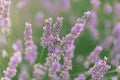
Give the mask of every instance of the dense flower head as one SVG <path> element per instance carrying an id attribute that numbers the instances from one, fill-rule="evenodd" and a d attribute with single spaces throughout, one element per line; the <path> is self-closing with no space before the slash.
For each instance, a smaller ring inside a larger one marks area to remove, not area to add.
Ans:
<path id="1" fill-rule="evenodd" d="M 25 59 L 29 61 L 30 63 L 34 63 L 37 57 L 37 50 L 36 52 L 37 48 L 33 41 L 32 35 L 32 31 L 31 24 L 30 23 L 26 23 L 26 27 L 24 32 L 25 38 L 24 37 L 25 41 L 25 47 L 26 45 L 25 54 Z"/>
<path id="2" fill-rule="evenodd" d="M 89 69 L 88 73 L 92 75 L 92 80 L 101 80 L 104 76 L 104 75 L 111 67 L 111 66 L 106 64 L 107 58 L 106 57 L 102 60 L 100 60 L 97 62 L 95 64 L 92 68 Z"/>

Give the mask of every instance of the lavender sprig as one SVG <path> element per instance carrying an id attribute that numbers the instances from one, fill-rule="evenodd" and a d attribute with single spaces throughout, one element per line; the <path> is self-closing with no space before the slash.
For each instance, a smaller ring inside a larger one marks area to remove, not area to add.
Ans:
<path id="1" fill-rule="evenodd" d="M 64 37 L 63 37 L 61 45 L 61 47 L 63 51 L 63 57 L 64 61 L 63 68 L 60 75 L 63 80 L 69 80 L 70 79 L 69 74 L 69 70 L 72 70 L 72 59 L 74 56 L 74 48 L 75 50 L 74 42 L 79 36 L 80 34 L 83 30 L 85 26 L 87 18 L 90 16 L 90 12 L 88 11 L 83 14 L 85 15 L 81 17 L 83 18 L 78 18 L 76 22 L 75 26 L 72 27 L 71 32 L 72 33 L 70 33 Z"/>
<path id="2" fill-rule="evenodd" d="M 93 63 L 98 62 L 99 58 L 99 55 L 102 50 L 102 46 L 96 46 L 96 47 L 90 54 L 87 58 L 85 62 L 84 63 L 85 68 L 88 68 L 91 63 Z"/>
<path id="3" fill-rule="evenodd" d="M 8 67 L 7 68 L 4 72 L 4 76 L 6 76 L 1 79 L 2 80 L 7 79 L 5 80 L 10 80 L 15 76 L 17 71 L 16 68 L 18 65 L 19 64 L 21 63 L 22 59 L 22 52 L 20 46 L 18 45 L 18 41 L 13 45 L 16 46 L 15 52 L 11 58 L 10 57 L 10 62 L 8 63 Z M 21 42 L 20 43 L 21 45 Z M 16 49 L 17 49 L 17 50 L 16 51 Z"/>
<path id="4" fill-rule="evenodd" d="M 32 35 L 32 31 L 31 24 L 30 23 L 26 23 L 26 27 L 24 32 L 25 38 L 24 37 L 25 41 L 25 47 L 26 45 L 25 54 L 25 59 L 29 61 L 30 63 L 34 63 L 37 57 L 37 50 L 36 52 L 37 48 L 33 41 Z"/>
<path id="5" fill-rule="evenodd" d="M 9 29 L 11 25 L 10 16 L 9 18 L 10 10 L 9 11 L 11 2 L 10 0 L 0 0 L 0 25 L 2 29 L 3 34 L 4 33 L 7 32 L 9 33 Z"/>

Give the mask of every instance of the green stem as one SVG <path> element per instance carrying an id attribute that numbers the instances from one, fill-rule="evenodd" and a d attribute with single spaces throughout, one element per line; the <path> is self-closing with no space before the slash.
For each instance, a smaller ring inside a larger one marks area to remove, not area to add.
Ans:
<path id="1" fill-rule="evenodd" d="M 116 70 L 113 70 L 106 72 L 106 74 L 110 74 L 116 72 Z"/>
<path id="2" fill-rule="evenodd" d="M 39 61 L 41 64 L 41 59 L 44 53 L 44 50 L 46 49 L 43 48 L 40 54 Z"/>

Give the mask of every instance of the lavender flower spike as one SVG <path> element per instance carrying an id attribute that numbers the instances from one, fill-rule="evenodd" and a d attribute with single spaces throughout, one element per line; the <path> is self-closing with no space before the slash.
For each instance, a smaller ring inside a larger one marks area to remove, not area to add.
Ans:
<path id="1" fill-rule="evenodd" d="M 57 66 L 58 63 L 59 66 L 59 61 L 61 57 L 61 54 L 59 52 L 59 45 L 61 44 L 58 44 L 60 39 L 59 38 L 59 32 L 62 25 L 62 22 L 63 18 L 57 17 L 57 21 L 56 22 L 53 26 L 53 28 L 51 27 L 52 21 L 52 19 L 50 18 L 45 21 L 46 22 L 46 26 L 42 29 L 44 29 L 44 31 L 43 35 L 41 39 L 41 43 L 44 49 L 45 48 L 47 47 L 48 49 L 48 58 L 47 56 L 45 65 L 49 71 L 49 76 L 53 79 L 58 79 L 60 78 L 56 75 L 57 71 L 54 72 L 50 71 L 54 69 L 52 68 L 56 65 Z M 57 63 L 57 64 L 53 65 L 55 64 L 53 63 Z"/>
<path id="2" fill-rule="evenodd" d="M 43 48 L 46 48 L 49 44 L 49 37 L 50 37 L 52 33 L 51 26 L 52 22 L 52 18 L 50 18 L 46 20 L 45 21 L 46 24 L 44 28 L 43 26 L 44 33 L 43 31 L 43 36 L 41 38 L 41 44 Z"/>
<path id="3" fill-rule="evenodd" d="M 92 68 L 89 69 L 88 73 L 92 75 L 92 80 L 101 80 L 104 76 L 104 75 L 111 67 L 111 66 L 106 64 L 107 58 L 106 57 L 102 60 L 100 60 L 97 62 L 95 64 Z"/>
<path id="4" fill-rule="evenodd" d="M 3 33 L 8 32 L 9 32 L 9 29 L 11 25 L 11 22 L 9 17 L 10 11 L 9 12 L 11 1 L 9 0 L 0 0 L 0 25 L 2 29 L 2 30 Z"/>
<path id="5" fill-rule="evenodd" d="M 15 52 L 13 55 L 13 56 L 10 57 L 10 63 L 9 61 L 8 66 L 6 70 L 4 70 L 4 78 L 3 76 L 1 80 L 10 80 L 16 75 L 17 69 L 16 71 L 17 66 L 21 63 L 22 59 L 22 50 L 21 46 L 22 48 L 21 41 L 19 40 L 17 41 L 13 44 L 14 46 L 14 48 L 13 48 Z"/>
<path id="6" fill-rule="evenodd" d="M 25 41 L 25 47 L 26 45 L 25 54 L 25 59 L 29 61 L 30 63 L 34 63 L 37 57 L 37 50 L 36 52 L 37 48 L 33 41 L 32 36 L 32 31 L 31 24 L 30 23 L 26 23 L 26 27 L 24 32 L 25 38 L 24 37 Z"/>
<path id="7" fill-rule="evenodd" d="M 72 59 L 74 56 L 74 48 L 75 50 L 74 42 L 79 36 L 80 34 L 83 30 L 85 26 L 87 18 L 90 16 L 90 12 L 88 11 L 83 14 L 85 15 L 81 17 L 83 18 L 78 18 L 76 22 L 75 26 L 73 26 L 70 33 L 64 37 L 63 37 L 61 45 L 60 45 L 63 51 L 63 56 L 64 60 L 63 58 L 64 62 L 63 67 L 63 71 L 61 71 L 61 75 L 60 73 L 62 79 L 65 80 L 69 80 L 70 76 L 69 78 L 69 70 L 72 70 Z M 68 76 L 63 76 L 66 75 Z"/>
<path id="8" fill-rule="evenodd" d="M 85 68 L 88 68 L 91 63 L 93 63 L 98 62 L 99 58 L 99 55 L 103 48 L 101 47 L 103 46 L 96 46 L 96 47 L 90 54 L 87 58 L 87 59 L 84 63 Z"/>

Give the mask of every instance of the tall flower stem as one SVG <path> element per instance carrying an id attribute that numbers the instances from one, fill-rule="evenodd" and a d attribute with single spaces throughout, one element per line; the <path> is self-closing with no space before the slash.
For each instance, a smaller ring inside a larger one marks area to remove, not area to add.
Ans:
<path id="1" fill-rule="evenodd" d="M 41 64 L 42 59 L 45 49 L 43 48 L 40 54 L 39 61 Z"/>

